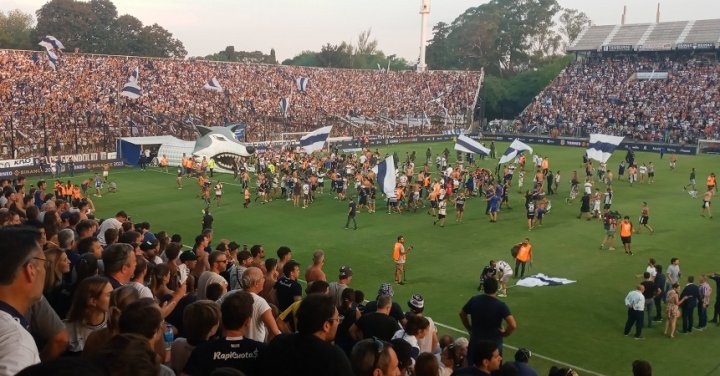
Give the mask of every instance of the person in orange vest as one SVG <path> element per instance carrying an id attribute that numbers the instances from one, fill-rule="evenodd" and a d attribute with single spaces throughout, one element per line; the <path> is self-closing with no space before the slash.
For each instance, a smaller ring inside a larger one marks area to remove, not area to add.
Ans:
<path id="1" fill-rule="evenodd" d="M 633 255 L 631 248 L 631 238 L 633 230 L 633 227 L 631 222 L 629 216 L 625 216 L 623 220 L 620 224 L 620 234 L 622 243 L 626 254 Z"/>
<path id="2" fill-rule="evenodd" d="M 66 184 L 63 188 L 63 193 L 64 197 L 68 202 L 72 202 L 72 194 L 74 186 L 70 180 L 68 180 Z"/>
<path id="3" fill-rule="evenodd" d="M 160 160 L 159 164 L 162 170 L 166 173 L 168 172 L 168 168 L 169 162 L 167 157 L 164 153 L 162 157 Z"/>
<path id="4" fill-rule="evenodd" d="M 516 277 L 523 278 L 525 270 L 525 266 L 528 262 L 532 263 L 532 246 L 529 242 L 529 238 L 525 238 L 522 243 L 516 245 L 519 247 L 517 253 L 515 257 L 516 261 L 516 268 L 515 266 Z"/>
<path id="5" fill-rule="evenodd" d="M 716 191 L 716 178 L 713 172 L 708 176 L 707 181 L 707 185 L 708 191 Z"/>

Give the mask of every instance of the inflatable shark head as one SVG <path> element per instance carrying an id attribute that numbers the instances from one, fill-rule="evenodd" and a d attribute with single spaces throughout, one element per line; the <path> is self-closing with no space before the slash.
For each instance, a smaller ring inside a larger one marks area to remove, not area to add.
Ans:
<path id="1" fill-rule="evenodd" d="M 200 136 L 197 140 L 192 154 L 196 156 L 210 158 L 214 159 L 217 166 L 222 169 L 231 170 L 240 157 L 247 157 L 251 155 L 255 152 L 255 148 L 249 145 L 245 145 L 237 140 L 234 134 L 230 128 L 222 127 L 208 127 L 196 125 L 195 127 Z"/>

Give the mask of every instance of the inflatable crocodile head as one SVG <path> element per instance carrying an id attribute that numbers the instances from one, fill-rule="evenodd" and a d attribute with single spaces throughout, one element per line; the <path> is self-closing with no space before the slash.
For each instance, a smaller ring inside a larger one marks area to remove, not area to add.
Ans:
<path id="1" fill-rule="evenodd" d="M 208 127 L 196 125 L 195 127 L 200 136 L 197 140 L 192 154 L 196 156 L 210 158 L 214 159 L 217 166 L 222 169 L 231 170 L 240 157 L 247 157 L 251 155 L 255 152 L 255 147 L 238 142 L 235 136 L 230 128 L 222 127 Z"/>

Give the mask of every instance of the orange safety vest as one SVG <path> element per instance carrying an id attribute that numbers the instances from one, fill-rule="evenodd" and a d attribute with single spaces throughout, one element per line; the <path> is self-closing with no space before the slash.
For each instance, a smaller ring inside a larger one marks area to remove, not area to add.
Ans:
<path id="1" fill-rule="evenodd" d="M 712 176 L 708 176 L 707 181 L 707 185 L 711 187 L 714 187 L 716 184 L 715 178 Z"/>
<path id="2" fill-rule="evenodd" d="M 521 245 L 519 249 L 517 254 L 516 259 L 521 262 L 526 262 L 530 260 L 531 258 L 531 250 L 532 246 L 529 244 L 525 245 Z"/>
<path id="3" fill-rule="evenodd" d="M 549 163 L 547 159 L 543 159 L 542 164 L 542 168 L 544 169 L 548 169 L 549 167 Z"/>
<path id="4" fill-rule="evenodd" d="M 396 262 L 397 261 L 401 258 L 400 249 L 402 248 L 402 244 L 398 242 L 396 242 L 394 247 L 393 258 Z"/>
<path id="5" fill-rule="evenodd" d="M 630 237 L 632 233 L 632 225 L 629 221 L 623 220 L 620 225 L 621 229 L 620 233 L 621 237 Z"/>
<path id="6" fill-rule="evenodd" d="M 80 187 L 74 186 L 72 190 L 72 194 L 74 199 L 80 199 L 82 198 L 81 193 Z"/>

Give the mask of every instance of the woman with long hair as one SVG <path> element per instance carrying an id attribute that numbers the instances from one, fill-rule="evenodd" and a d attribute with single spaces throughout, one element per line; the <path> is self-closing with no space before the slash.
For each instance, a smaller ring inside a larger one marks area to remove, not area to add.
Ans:
<path id="1" fill-rule="evenodd" d="M 159 264 L 153 269 L 150 289 L 154 296 L 155 300 L 159 305 L 163 318 L 167 318 L 176 308 L 181 299 L 185 296 L 187 289 L 187 283 L 178 286 L 178 287 L 175 291 L 171 290 L 168 286 L 172 277 L 170 271 L 168 264 Z"/>
<path id="2" fill-rule="evenodd" d="M 66 253 L 58 248 L 53 247 L 44 252 L 46 260 L 46 271 L 44 288 L 43 293 L 46 298 L 59 317 L 65 317 L 70 308 L 71 298 L 70 300 L 71 292 L 70 286 L 63 282 L 63 275 L 69 272 L 71 265 Z"/>
<path id="3" fill-rule="evenodd" d="M 119 333 L 118 323 L 121 314 L 123 310 L 132 303 L 140 299 L 140 295 L 137 289 L 130 286 L 122 286 L 111 293 L 110 298 L 107 323 L 106 327 L 92 332 L 87 338 L 83 352 L 85 354 L 96 352 L 101 348 L 114 336 Z"/>
<path id="4" fill-rule="evenodd" d="M 666 296 L 666 302 L 667 306 L 666 310 L 667 316 L 667 320 L 665 323 L 665 327 L 664 334 L 670 338 L 674 338 L 676 328 L 676 324 L 677 320 L 680 314 L 679 306 L 689 297 L 685 297 L 681 299 L 679 297 L 679 283 L 674 283 L 671 288 L 668 292 Z"/>
<path id="5" fill-rule="evenodd" d="M 68 350 L 71 354 L 82 352 L 87 338 L 92 332 L 106 327 L 111 293 L 112 295 L 113 289 L 108 279 L 104 277 L 100 277 L 96 276 L 87 278 L 80 283 L 75 291 L 71 307 L 66 320 L 66 327 L 70 337 Z"/>
<path id="6" fill-rule="evenodd" d="M 49 248 L 49 246 L 58 246 L 58 237 L 59 227 L 61 223 L 61 219 L 59 213 L 53 209 L 49 211 L 45 212 L 43 219 L 42 225 L 45 231 L 47 242 L 46 248 Z"/>

